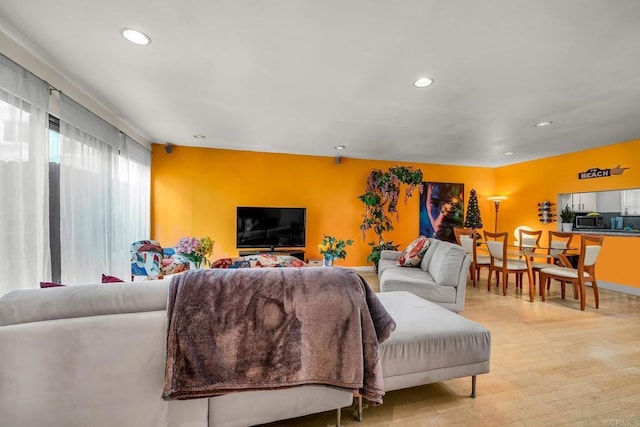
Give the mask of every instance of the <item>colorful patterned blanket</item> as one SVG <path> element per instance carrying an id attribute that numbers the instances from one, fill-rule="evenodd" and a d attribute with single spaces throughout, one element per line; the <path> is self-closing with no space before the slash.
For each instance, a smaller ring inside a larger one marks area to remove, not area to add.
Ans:
<path id="1" fill-rule="evenodd" d="M 211 268 L 252 268 L 275 267 L 302 267 L 308 265 L 296 257 L 285 255 L 279 255 L 261 254 L 231 258 L 222 258 L 217 260 L 212 263 Z"/>

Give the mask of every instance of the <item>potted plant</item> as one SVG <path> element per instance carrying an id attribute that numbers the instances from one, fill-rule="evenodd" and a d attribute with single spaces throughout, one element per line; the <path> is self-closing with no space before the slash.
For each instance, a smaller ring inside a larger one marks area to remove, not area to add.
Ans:
<path id="1" fill-rule="evenodd" d="M 575 214 L 572 210 L 567 204 L 563 210 L 561 211 L 560 215 L 562 222 L 562 231 L 572 231 L 575 218 Z"/>
<path id="2" fill-rule="evenodd" d="M 323 255 L 323 266 L 328 267 L 332 267 L 335 259 L 346 259 L 346 247 L 353 244 L 353 240 L 344 240 L 323 234 L 323 239 L 322 243 L 318 245 L 321 255 Z"/>

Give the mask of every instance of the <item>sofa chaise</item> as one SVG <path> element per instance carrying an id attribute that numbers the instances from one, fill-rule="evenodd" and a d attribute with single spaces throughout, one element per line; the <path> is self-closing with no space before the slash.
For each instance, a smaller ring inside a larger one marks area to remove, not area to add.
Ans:
<path id="1" fill-rule="evenodd" d="M 398 251 L 382 250 L 378 268 L 381 292 L 396 291 L 407 291 L 419 296 L 457 313 L 463 311 L 464 307 L 467 279 L 471 258 L 461 246 L 429 237 L 429 246 L 419 266 L 415 267 L 402 267 L 397 265 L 397 261 L 402 253 Z"/>

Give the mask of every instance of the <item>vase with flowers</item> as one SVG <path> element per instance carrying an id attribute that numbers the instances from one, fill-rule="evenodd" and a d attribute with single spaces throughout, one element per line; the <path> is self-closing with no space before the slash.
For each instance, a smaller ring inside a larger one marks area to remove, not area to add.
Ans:
<path id="1" fill-rule="evenodd" d="M 320 252 L 323 257 L 323 266 L 328 267 L 332 267 L 335 259 L 346 259 L 346 247 L 353 244 L 353 240 L 344 240 L 323 234 L 323 238 L 322 243 L 318 245 Z"/>
<path id="2" fill-rule="evenodd" d="M 209 237 L 206 236 L 199 239 L 192 237 L 184 237 L 179 240 L 176 250 L 183 257 L 190 261 L 197 270 L 211 264 L 208 258 L 213 252 L 214 241 Z"/>

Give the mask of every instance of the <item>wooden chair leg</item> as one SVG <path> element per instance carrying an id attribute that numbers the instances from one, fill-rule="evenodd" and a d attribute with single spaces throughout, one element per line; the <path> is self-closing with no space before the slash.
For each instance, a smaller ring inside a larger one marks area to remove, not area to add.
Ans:
<path id="1" fill-rule="evenodd" d="M 491 283 L 492 269 L 490 268 L 488 273 L 487 286 L 487 290 L 490 291 L 491 291 Z"/>
<path id="2" fill-rule="evenodd" d="M 564 301 L 565 297 L 565 293 L 566 295 L 565 288 L 565 283 L 564 281 L 560 281 L 561 289 L 561 297 Z"/>
<path id="3" fill-rule="evenodd" d="M 599 292 L 596 280 L 595 279 L 591 282 L 592 284 L 592 288 L 594 293 L 595 305 L 596 309 L 600 308 L 599 307 Z"/>
<path id="4" fill-rule="evenodd" d="M 473 286 L 474 287 L 476 287 L 476 280 L 475 269 L 475 265 L 472 263 L 470 267 L 470 274 Z"/>
<path id="5" fill-rule="evenodd" d="M 580 279 L 579 278 L 580 285 L 579 283 L 580 289 L 580 306 L 582 312 L 586 309 L 586 288 L 584 280 Z"/>
<path id="6" fill-rule="evenodd" d="M 539 278 L 540 284 L 540 293 L 541 299 L 544 303 L 546 300 L 546 289 L 547 291 L 549 284 L 550 286 L 550 279 L 544 275 L 540 275 L 540 280 Z"/>
<path id="7" fill-rule="evenodd" d="M 508 279 L 508 275 L 504 269 L 502 274 L 503 278 L 502 289 L 503 296 L 506 296 L 507 287 Z"/>

